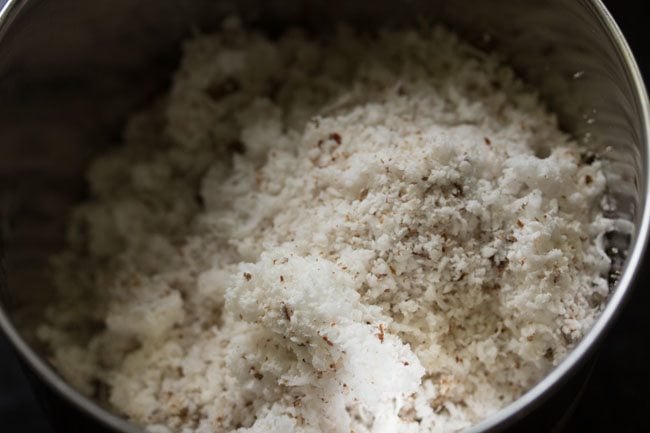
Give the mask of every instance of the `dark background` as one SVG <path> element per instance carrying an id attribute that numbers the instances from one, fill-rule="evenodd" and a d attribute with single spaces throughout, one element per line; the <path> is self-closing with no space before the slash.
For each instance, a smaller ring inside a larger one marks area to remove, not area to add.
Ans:
<path id="1" fill-rule="evenodd" d="M 648 343 L 650 339 L 650 292 L 646 288 L 650 279 L 650 256 L 643 263 L 636 286 L 629 301 L 611 332 L 606 339 L 591 378 L 573 416 L 569 421 L 566 431 L 605 432 L 650 432 L 650 349 Z M 36 402 L 5 337 L 0 334 L 0 431 L 11 433 L 53 433 Z M 647 82 L 650 82 L 650 39 L 647 21 L 650 16 L 645 10 L 644 1 L 620 0 L 610 0 L 605 2 L 622 29 L 636 56 Z"/>

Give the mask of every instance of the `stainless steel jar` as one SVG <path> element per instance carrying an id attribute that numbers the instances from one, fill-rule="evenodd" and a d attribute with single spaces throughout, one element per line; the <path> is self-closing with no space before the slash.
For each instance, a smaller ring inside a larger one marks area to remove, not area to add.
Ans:
<path id="1" fill-rule="evenodd" d="M 500 51 L 560 116 L 561 125 L 606 163 L 611 213 L 631 219 L 636 229 L 631 239 L 613 234 L 610 241 L 627 247 L 627 255 L 616 257 L 611 296 L 599 320 L 571 354 L 554 371 L 521 398 L 470 431 L 546 431 L 557 428 L 589 371 L 587 367 L 602 337 L 615 318 L 630 289 L 644 249 L 649 223 L 648 183 L 650 120 L 648 99 L 637 66 L 617 26 L 599 0 L 543 0 L 532 2 L 513 0 L 409 0 L 405 1 L 323 0 L 93 0 L 0 0 L 0 241 L 0 326 L 16 348 L 54 424 L 63 432 L 102 431 L 135 432 L 139 429 L 88 400 L 63 381 L 49 365 L 33 334 L 52 290 L 46 258 L 62 246 L 66 210 L 84 196 L 83 168 L 92 157 L 119 140 L 120 129 L 128 114 L 165 88 L 179 54 L 179 42 L 196 29 L 207 31 L 216 28 L 225 16 L 235 13 L 251 24 L 273 34 L 290 25 L 299 25 L 315 32 L 325 32 L 341 20 L 369 32 L 380 26 L 427 25 L 434 22 L 444 22 L 481 48 Z"/>

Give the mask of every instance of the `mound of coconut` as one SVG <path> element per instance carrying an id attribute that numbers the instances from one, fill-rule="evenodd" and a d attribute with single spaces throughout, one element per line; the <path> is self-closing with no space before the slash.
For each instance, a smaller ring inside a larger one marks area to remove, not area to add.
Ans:
<path id="1" fill-rule="evenodd" d="M 51 346 L 53 362 L 70 383 L 154 433 L 288 432 L 451 432 L 470 426 L 520 396 L 561 360 L 591 325 L 609 291 L 606 276 L 611 262 L 601 247 L 601 238 L 614 224 L 602 216 L 598 206 L 606 182 L 599 162 L 583 163 L 578 146 L 559 130 L 555 119 L 498 58 L 476 50 L 446 31 L 385 31 L 370 38 L 345 29 L 320 40 L 292 30 L 274 41 L 228 20 L 220 33 L 189 40 L 170 92 L 129 122 L 123 145 L 97 160 L 88 172 L 93 198 L 74 210 L 67 249 L 55 259 L 56 281 L 61 294 L 38 335 Z"/>

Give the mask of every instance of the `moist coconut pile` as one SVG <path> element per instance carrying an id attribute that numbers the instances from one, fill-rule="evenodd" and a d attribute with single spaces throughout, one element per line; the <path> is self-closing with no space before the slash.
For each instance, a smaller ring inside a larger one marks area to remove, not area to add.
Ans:
<path id="1" fill-rule="evenodd" d="M 92 198 L 74 210 L 65 251 L 55 258 L 54 273 L 60 296 L 38 334 L 49 345 L 53 365 L 77 388 L 154 433 L 288 433 L 449 432 L 464 429 L 513 401 L 543 377 L 588 330 L 608 294 L 607 273 L 611 262 L 600 244 L 614 223 L 602 216 L 598 205 L 606 184 L 599 161 L 582 161 L 579 147 L 558 129 L 556 119 L 498 58 L 476 50 L 447 31 L 385 31 L 366 37 L 345 29 L 320 40 L 292 30 L 275 40 L 242 28 L 231 19 L 218 34 L 197 37 L 185 44 L 183 57 L 169 93 L 130 120 L 121 146 L 94 162 L 88 175 Z"/>

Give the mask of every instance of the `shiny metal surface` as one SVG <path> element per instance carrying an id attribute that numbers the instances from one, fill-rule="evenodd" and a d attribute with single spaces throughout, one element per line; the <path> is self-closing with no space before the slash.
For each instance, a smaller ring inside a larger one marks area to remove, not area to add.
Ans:
<path id="1" fill-rule="evenodd" d="M 67 209 L 84 197 L 84 166 L 95 155 L 118 141 L 122 125 L 128 114 L 165 88 L 178 57 L 180 40 L 193 32 L 214 30 L 225 15 L 236 12 L 248 23 L 274 34 L 289 25 L 296 24 L 315 32 L 324 32 L 342 20 L 360 29 L 371 30 L 382 25 L 428 25 L 436 21 L 448 24 L 479 47 L 500 52 L 558 114 L 562 126 L 607 163 L 609 194 L 617 209 L 611 213 L 632 219 L 636 228 L 622 273 L 602 315 L 586 337 L 562 364 L 520 399 L 469 431 L 498 431 L 522 417 L 551 394 L 591 355 L 604 331 L 614 319 L 631 286 L 645 246 L 649 222 L 648 181 L 650 134 L 649 102 L 638 70 L 624 39 L 602 4 L 596 0 L 542 0 L 530 3 L 516 0 L 455 1 L 435 0 L 382 1 L 308 0 L 193 0 L 93 0 L 0 0 L 0 241 L 0 319 L 0 325 L 32 369 L 70 401 L 117 431 L 134 433 L 140 430 L 85 399 L 58 377 L 43 358 L 32 334 L 52 289 L 47 268 L 47 257 L 62 245 Z"/>

